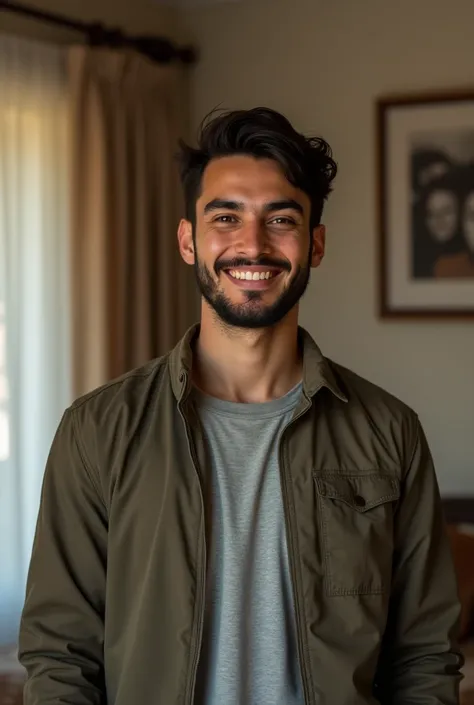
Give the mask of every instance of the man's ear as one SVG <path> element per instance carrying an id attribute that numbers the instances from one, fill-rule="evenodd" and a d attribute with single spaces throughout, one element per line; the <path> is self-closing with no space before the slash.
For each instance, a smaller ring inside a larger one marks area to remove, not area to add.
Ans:
<path id="1" fill-rule="evenodd" d="M 178 227 L 178 233 L 177 233 L 179 249 L 182 258 L 187 265 L 194 265 L 195 261 L 195 257 L 193 235 L 193 227 L 191 222 L 182 218 Z"/>
<path id="2" fill-rule="evenodd" d="M 314 268 L 318 267 L 320 265 L 325 253 L 326 229 L 324 225 L 320 224 L 313 229 L 312 236 L 311 263 L 311 267 Z"/>

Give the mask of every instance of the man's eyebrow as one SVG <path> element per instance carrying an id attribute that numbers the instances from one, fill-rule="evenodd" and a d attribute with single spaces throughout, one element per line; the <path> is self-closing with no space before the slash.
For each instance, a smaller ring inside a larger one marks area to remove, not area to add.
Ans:
<path id="1" fill-rule="evenodd" d="M 244 211 L 244 204 L 241 202 L 231 200 L 221 199 L 212 199 L 204 208 L 204 213 L 208 213 L 217 210 L 221 210 Z"/>
<path id="2" fill-rule="evenodd" d="M 284 200 L 273 201 L 265 205 L 265 211 L 269 213 L 282 210 L 294 210 L 304 216 L 304 209 L 300 203 L 293 199 L 282 199 Z"/>
<path id="3" fill-rule="evenodd" d="M 207 203 L 203 210 L 205 214 L 218 210 L 228 210 L 241 212 L 245 210 L 245 204 L 242 202 L 226 199 L 216 198 Z M 283 199 L 269 202 L 264 205 L 264 211 L 267 213 L 271 213 L 283 210 L 294 210 L 304 216 L 304 210 L 302 205 L 297 201 L 293 199 Z"/>

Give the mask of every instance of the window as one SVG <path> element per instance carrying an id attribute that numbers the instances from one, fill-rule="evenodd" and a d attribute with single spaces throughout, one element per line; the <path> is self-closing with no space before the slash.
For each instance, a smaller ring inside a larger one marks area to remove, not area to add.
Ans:
<path id="1" fill-rule="evenodd" d="M 14 641 L 17 635 L 46 459 L 54 432 L 64 408 L 70 403 L 69 342 L 68 183 L 68 111 L 65 57 L 63 49 L 0 34 L 0 419 L 0 536 L 0 644 Z"/>

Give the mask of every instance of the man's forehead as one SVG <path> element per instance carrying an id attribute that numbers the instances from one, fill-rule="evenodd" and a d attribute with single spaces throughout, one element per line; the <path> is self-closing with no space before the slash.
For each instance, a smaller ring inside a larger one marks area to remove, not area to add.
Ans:
<path id="1" fill-rule="evenodd" d="M 299 202 L 303 207 L 307 207 L 309 200 L 306 194 L 289 182 L 279 164 L 271 159 L 257 159 L 239 155 L 211 160 L 203 175 L 199 200 L 203 206 L 212 199 L 231 200 L 246 203 L 257 203 L 263 205 L 280 200 L 293 200 Z"/>

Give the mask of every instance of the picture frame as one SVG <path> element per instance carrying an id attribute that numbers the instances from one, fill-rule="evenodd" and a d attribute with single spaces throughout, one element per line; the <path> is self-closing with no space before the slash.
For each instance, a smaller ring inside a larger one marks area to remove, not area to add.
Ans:
<path id="1" fill-rule="evenodd" d="M 474 89 L 420 94 L 383 96 L 376 101 L 379 256 L 379 313 L 382 318 L 474 318 Z"/>

